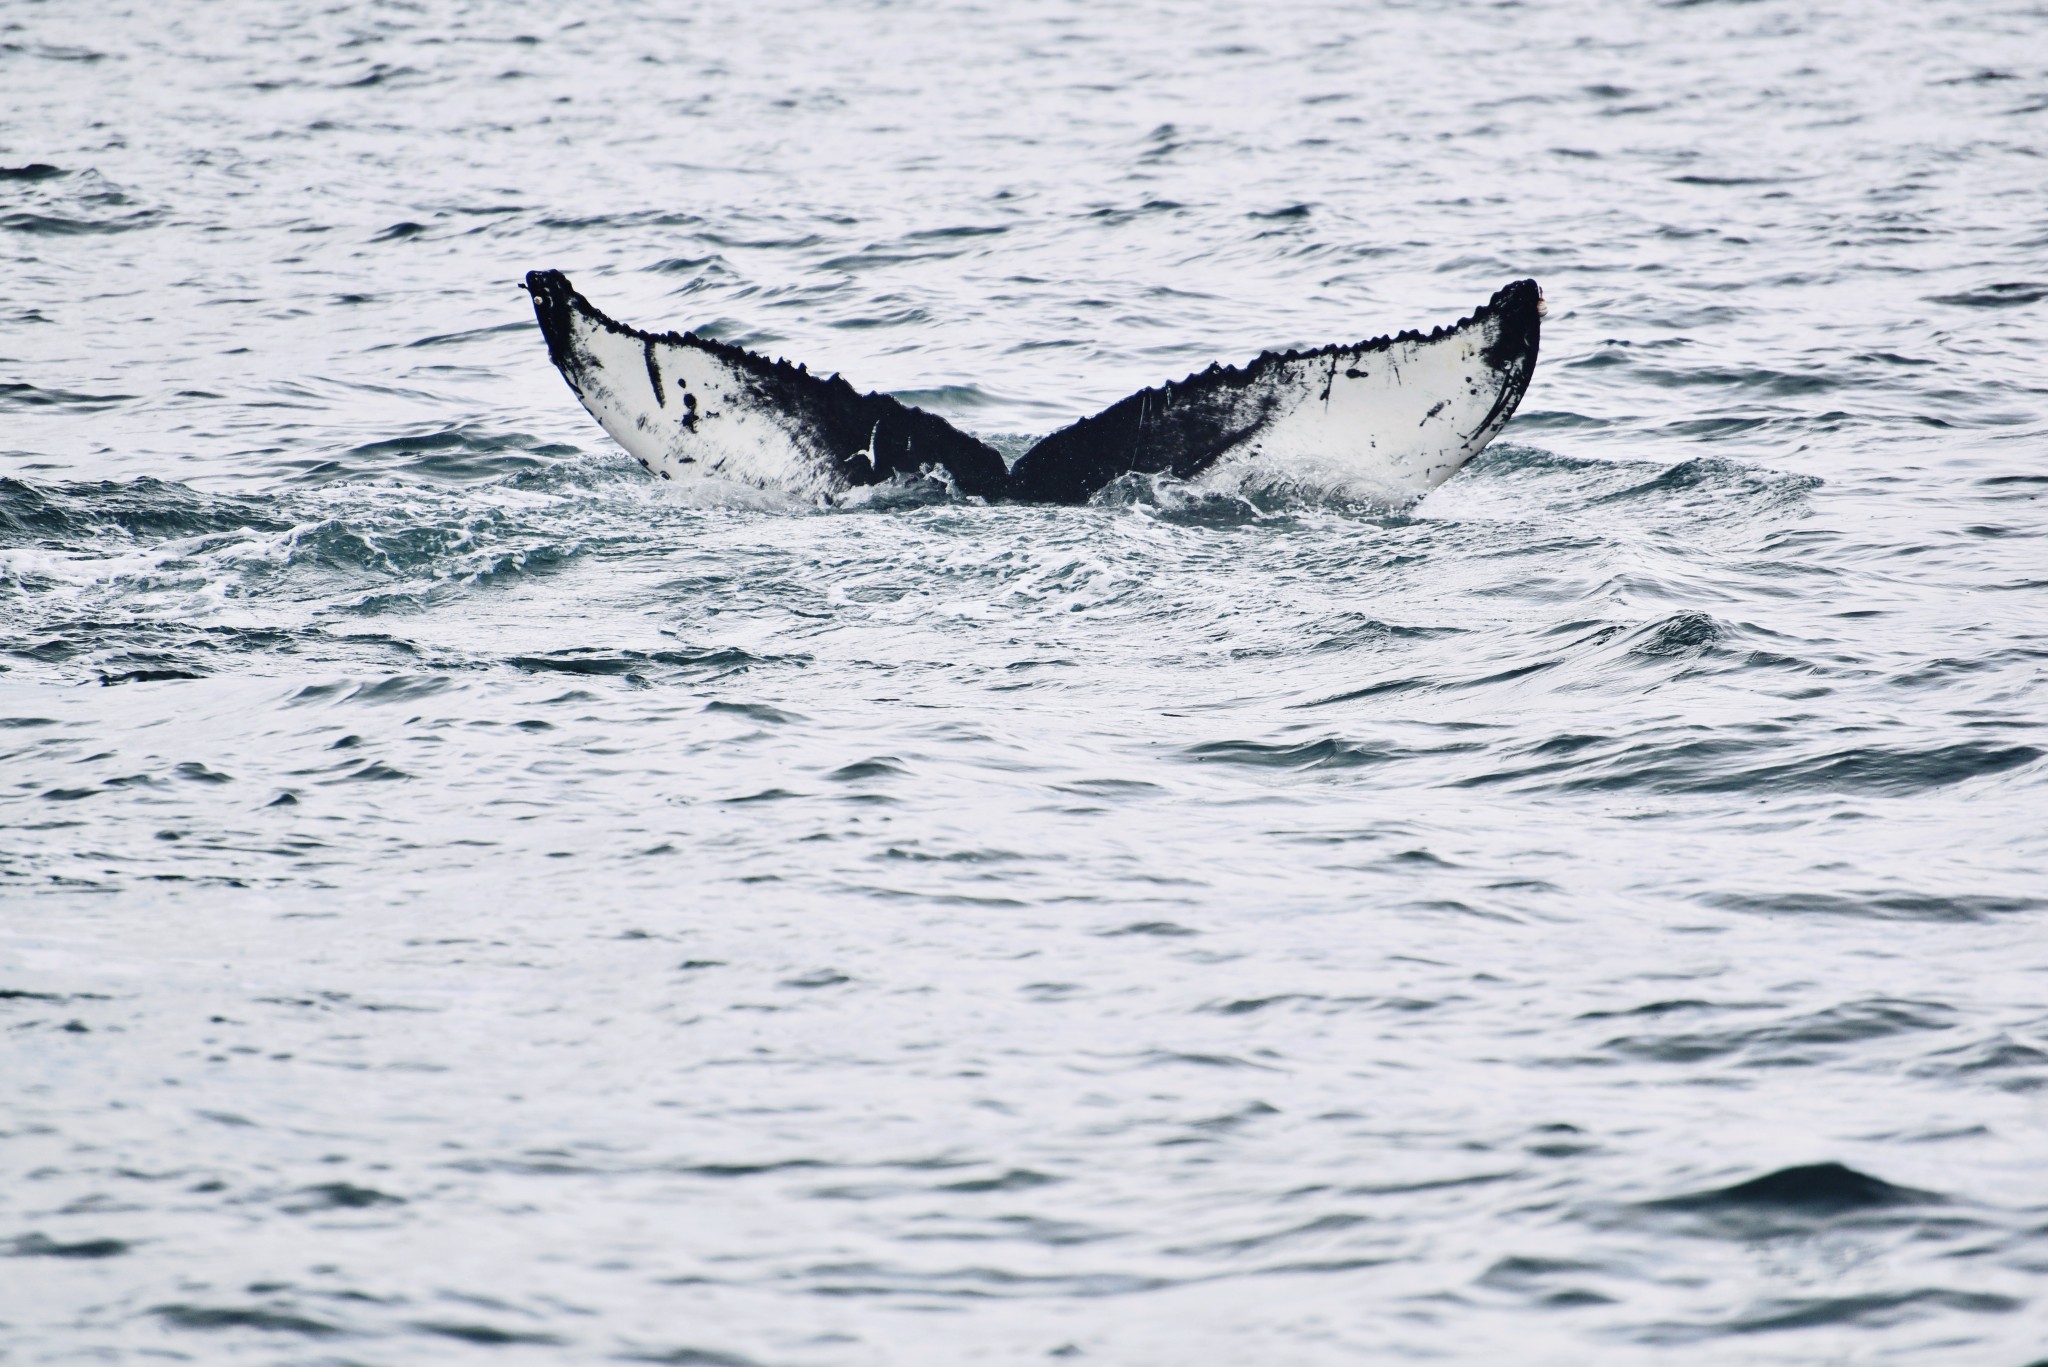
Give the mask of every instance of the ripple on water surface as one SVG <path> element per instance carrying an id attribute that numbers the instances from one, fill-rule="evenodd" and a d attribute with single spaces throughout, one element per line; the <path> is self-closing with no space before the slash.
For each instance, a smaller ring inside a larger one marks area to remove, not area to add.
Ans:
<path id="1" fill-rule="evenodd" d="M 986 1361 L 2026 1363 L 2041 1357 L 2044 839 L 2041 198 L 2036 19 L 1964 4 L 1618 6 L 912 11 L 855 4 L 511 16 L 432 1 L 380 11 L 26 12 L 0 40 L 0 255 L 0 905 L 0 1004 L 13 1084 L 0 1108 L 0 1322 L 23 1360 L 644 1361 L 731 1367 Z M 982 507 L 926 480 L 815 509 L 745 490 L 694 504 L 650 485 L 587 419 L 547 362 L 516 280 L 558 266 L 619 317 L 749 344 L 936 410 L 1014 457 L 1064 421 L 1208 363 L 1453 321 L 1511 277 L 1537 275 L 1551 300 L 1537 382 L 1506 436 L 1416 509 L 1357 507 L 1315 488 L 1121 482 L 1087 508 Z"/>

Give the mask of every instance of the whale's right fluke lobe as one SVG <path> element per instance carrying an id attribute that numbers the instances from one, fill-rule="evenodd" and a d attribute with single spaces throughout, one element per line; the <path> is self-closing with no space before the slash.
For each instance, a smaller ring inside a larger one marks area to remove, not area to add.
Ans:
<path id="1" fill-rule="evenodd" d="M 1180 381 L 1137 393 L 1040 441 L 1010 470 L 1009 493 L 1015 499 L 1078 503 L 1126 473 L 1167 474 L 1183 480 L 1248 479 L 1309 486 L 1395 507 L 1407 506 L 1448 478 L 1489 443 L 1511 417 L 1533 374 L 1539 346 L 1542 296 L 1533 279 L 1510 283 L 1466 320 L 1424 336 L 1414 332 L 1310 352 L 1265 353 L 1243 368 L 1214 367 Z"/>

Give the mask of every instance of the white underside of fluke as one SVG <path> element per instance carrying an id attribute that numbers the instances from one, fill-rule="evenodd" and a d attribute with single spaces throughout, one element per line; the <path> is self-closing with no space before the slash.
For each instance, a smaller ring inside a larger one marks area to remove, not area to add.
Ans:
<path id="1" fill-rule="evenodd" d="M 1219 492 L 1258 488 L 1293 487 L 1394 507 L 1406 507 L 1445 481 L 1489 443 L 1505 423 L 1513 407 L 1499 402 L 1504 385 L 1514 382 L 1490 366 L 1484 354 L 1495 338 L 1498 324 L 1490 319 L 1430 339 L 1416 338 L 1363 354 L 1342 352 L 1282 362 L 1247 388 L 1242 403 L 1267 405 L 1265 422 L 1192 481 L 1196 488 Z"/>
<path id="2" fill-rule="evenodd" d="M 845 484 L 836 474 L 829 453 L 816 449 L 799 423 L 761 399 L 750 376 L 714 354 L 683 343 L 611 330 L 578 309 L 570 311 L 573 347 L 579 362 L 566 374 L 586 409 L 616 441 L 653 473 L 680 483 L 733 483 L 809 499 L 839 491 Z"/>

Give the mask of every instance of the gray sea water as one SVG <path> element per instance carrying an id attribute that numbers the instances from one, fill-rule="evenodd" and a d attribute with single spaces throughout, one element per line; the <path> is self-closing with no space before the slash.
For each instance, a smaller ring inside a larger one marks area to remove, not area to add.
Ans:
<path id="1" fill-rule="evenodd" d="M 896 1367 L 901 1364 L 2030 1364 L 2048 1356 L 2048 11 L 2036 0 L 1055 3 L 74 4 L 0 3 L 0 1361 Z M 842 509 L 677 502 L 604 438 L 549 366 L 518 279 L 555 266 L 621 319 L 704 331 L 890 391 L 1008 443 L 1209 363 L 1452 321 L 1521 274 L 1547 289 L 1544 358 L 1519 418 L 1477 462 L 1411 511 L 1126 487 L 1086 508 L 992 507 L 904 491 Z"/>

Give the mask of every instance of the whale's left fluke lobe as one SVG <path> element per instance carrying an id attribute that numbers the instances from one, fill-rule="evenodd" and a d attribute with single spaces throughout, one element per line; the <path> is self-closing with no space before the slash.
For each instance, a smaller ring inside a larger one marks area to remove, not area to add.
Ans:
<path id="1" fill-rule="evenodd" d="M 1265 353 L 1244 367 L 1216 367 L 1133 395 L 1044 439 L 1006 470 L 1000 453 L 931 414 L 790 364 L 690 333 L 652 335 L 616 322 L 594 307 L 558 271 L 535 271 L 526 280 L 551 357 L 587 409 L 641 464 L 664 479 L 724 481 L 822 499 L 850 488 L 937 472 L 970 497 L 1082 503 L 1126 474 L 1163 475 L 1223 489 L 1258 484 L 1305 487 L 1390 507 L 1406 507 L 1451 476 L 1495 437 L 1513 414 L 1532 377 L 1539 350 L 1542 296 L 1534 280 L 1515 281 L 1456 325 L 1305 352 Z"/>
<path id="2" fill-rule="evenodd" d="M 813 376 L 805 368 L 690 333 L 649 334 L 610 319 L 576 291 L 561 271 L 531 271 L 525 280 L 551 358 L 584 405 L 608 433 L 652 472 L 671 480 L 718 480 L 812 498 L 931 471 L 942 472 L 963 494 L 999 498 L 1008 488 L 1004 463 L 998 451 L 958 431 L 943 419 L 878 393 L 861 394 L 839 376 Z"/>

